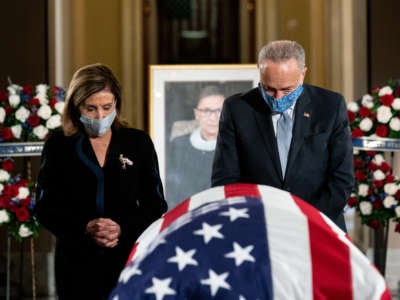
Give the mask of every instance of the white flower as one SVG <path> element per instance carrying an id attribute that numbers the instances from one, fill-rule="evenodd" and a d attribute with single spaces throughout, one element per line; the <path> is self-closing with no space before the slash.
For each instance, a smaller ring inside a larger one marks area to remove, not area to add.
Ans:
<path id="1" fill-rule="evenodd" d="M 2 169 L 0 169 L 0 182 L 7 182 L 10 178 L 10 174 L 6 171 Z"/>
<path id="2" fill-rule="evenodd" d="M 372 209 L 373 207 L 371 203 L 367 201 L 363 201 L 361 202 L 360 202 L 359 206 L 360 210 L 363 215 L 370 215 L 372 213 Z"/>
<path id="3" fill-rule="evenodd" d="M 380 97 L 387 94 L 392 94 L 393 92 L 392 88 L 389 86 L 385 86 L 383 87 L 379 90 L 378 94 Z"/>
<path id="4" fill-rule="evenodd" d="M 45 120 L 49 119 L 51 115 L 52 111 L 49 105 L 45 104 L 43 104 L 38 110 L 37 112 L 38 116 Z"/>
<path id="5" fill-rule="evenodd" d="M 53 129 L 57 128 L 61 126 L 61 116 L 59 115 L 52 115 L 46 122 L 46 127 L 49 129 Z"/>
<path id="6" fill-rule="evenodd" d="M 365 132 L 367 132 L 372 129 L 373 124 L 372 120 L 368 118 L 364 118 L 363 121 L 362 119 L 359 125 L 361 130 Z"/>
<path id="7" fill-rule="evenodd" d="M 369 94 L 367 94 L 362 97 L 361 104 L 365 107 L 371 109 L 374 105 L 374 101 L 373 97 Z"/>
<path id="8" fill-rule="evenodd" d="M 19 233 L 19 236 L 23 238 L 31 236 L 33 233 L 25 224 L 21 224 L 19 228 L 18 235 Z"/>
<path id="9" fill-rule="evenodd" d="M 4 223 L 8 223 L 10 220 L 10 219 L 9 215 L 6 210 L 2 209 L 0 211 L 0 225 Z"/>
<path id="10" fill-rule="evenodd" d="M 399 217 L 400 217 L 400 206 L 397 206 L 395 209 L 396 216 Z"/>
<path id="11" fill-rule="evenodd" d="M 400 98 L 395 98 L 392 104 L 392 108 L 395 110 L 400 110 Z"/>
<path id="12" fill-rule="evenodd" d="M 47 93 L 48 89 L 48 85 L 44 84 L 40 84 L 36 86 L 36 98 L 38 98 L 41 105 L 48 104 L 49 101 L 48 100 Z"/>
<path id="13" fill-rule="evenodd" d="M 378 166 L 382 166 L 381 165 L 385 160 L 382 154 L 376 154 L 372 160 L 372 162 Z"/>
<path id="14" fill-rule="evenodd" d="M 3 190 L 4 188 L 4 185 L 0 183 L 0 194 Z"/>
<path id="15" fill-rule="evenodd" d="M 63 113 L 65 102 L 63 101 L 59 101 L 55 104 L 55 108 L 58 113 L 61 114 Z"/>
<path id="16" fill-rule="evenodd" d="M 8 86 L 7 89 L 9 93 L 9 95 L 15 95 L 19 94 L 22 89 L 22 87 L 18 85 L 14 84 L 12 84 Z"/>
<path id="17" fill-rule="evenodd" d="M 18 95 L 12 94 L 14 95 L 9 95 L 9 102 L 12 107 L 17 107 L 20 103 L 20 96 Z"/>
<path id="18" fill-rule="evenodd" d="M 44 139 L 48 133 L 49 131 L 46 127 L 42 125 L 40 125 L 36 126 L 33 130 L 33 133 L 40 139 Z"/>
<path id="19" fill-rule="evenodd" d="M 390 121 L 389 125 L 392 130 L 395 131 L 400 131 L 400 119 L 397 117 L 393 117 Z"/>
<path id="20" fill-rule="evenodd" d="M 386 178 L 386 176 L 382 171 L 378 169 L 379 170 L 374 171 L 373 174 L 373 178 L 376 180 L 382 180 Z"/>
<path id="21" fill-rule="evenodd" d="M 398 186 L 396 183 L 388 183 L 384 185 L 384 192 L 389 195 L 395 195 L 398 190 L 399 187 Z"/>
<path id="22" fill-rule="evenodd" d="M 357 103 L 353 101 L 351 103 L 350 101 L 347 105 L 347 108 L 348 110 L 353 112 L 355 113 L 359 111 L 359 107 Z"/>
<path id="23" fill-rule="evenodd" d="M 19 186 L 17 198 L 22 199 L 23 199 L 27 198 L 30 194 L 29 188 L 21 186 L 20 188 Z"/>
<path id="24" fill-rule="evenodd" d="M 36 94 L 39 95 L 39 94 L 46 95 L 49 87 L 47 84 L 38 84 L 36 87 Z"/>
<path id="25" fill-rule="evenodd" d="M 24 123 L 26 121 L 30 114 L 30 111 L 24 107 L 22 105 L 15 113 L 15 118 L 21 122 L 22 123 Z"/>
<path id="26" fill-rule="evenodd" d="M 385 124 L 388 123 L 392 116 L 391 108 L 387 106 L 380 106 L 377 110 L 377 120 L 381 123 Z"/>
<path id="27" fill-rule="evenodd" d="M 369 187 L 367 184 L 364 184 L 362 183 L 358 185 L 358 195 L 362 197 L 366 197 L 368 195 Z"/>
<path id="28" fill-rule="evenodd" d="M 383 204 L 385 208 L 391 208 L 392 206 L 397 204 L 397 200 L 392 196 L 388 196 L 383 200 Z"/>
<path id="29" fill-rule="evenodd" d="M 11 128 L 11 130 L 13 134 L 13 135 L 16 139 L 20 139 L 21 137 L 22 130 L 22 126 L 19 124 L 15 125 L 14 124 Z"/>
<path id="30" fill-rule="evenodd" d="M 2 107 L 0 107 L 0 123 L 3 123 L 5 119 L 6 115 L 6 112 L 4 108 Z"/>

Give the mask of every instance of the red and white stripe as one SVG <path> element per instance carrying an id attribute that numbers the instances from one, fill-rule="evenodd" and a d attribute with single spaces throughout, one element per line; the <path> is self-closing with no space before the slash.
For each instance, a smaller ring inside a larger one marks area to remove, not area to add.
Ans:
<path id="1" fill-rule="evenodd" d="M 307 203 L 287 192 L 272 187 L 252 184 L 232 184 L 212 188 L 199 193 L 186 200 L 151 225 L 139 238 L 135 244 L 127 263 L 146 254 L 147 248 L 152 241 L 157 238 L 158 234 L 185 213 L 205 204 L 223 199 L 229 200 L 236 197 L 253 197 L 260 198 L 264 203 L 264 211 L 266 219 L 266 226 L 273 281 L 274 299 L 355 299 L 391 299 L 385 279 L 362 252 L 351 242 L 349 237 L 329 219 L 324 215 Z"/>

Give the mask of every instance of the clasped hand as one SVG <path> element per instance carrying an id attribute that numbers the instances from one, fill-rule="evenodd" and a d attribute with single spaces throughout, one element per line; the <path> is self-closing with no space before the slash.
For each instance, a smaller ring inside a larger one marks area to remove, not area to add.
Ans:
<path id="1" fill-rule="evenodd" d="M 121 233 L 121 229 L 119 225 L 111 219 L 107 218 L 100 218 L 89 221 L 86 227 L 86 232 L 91 235 L 94 240 L 98 245 L 111 248 L 115 247 L 118 243 L 119 239 L 118 239 Z"/>

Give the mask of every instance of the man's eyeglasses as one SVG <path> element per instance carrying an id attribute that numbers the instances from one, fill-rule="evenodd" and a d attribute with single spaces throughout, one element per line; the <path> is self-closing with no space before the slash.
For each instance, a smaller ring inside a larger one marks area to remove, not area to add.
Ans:
<path id="1" fill-rule="evenodd" d="M 196 111 L 203 117 L 211 117 L 213 115 L 217 115 L 215 116 L 219 117 L 221 113 L 221 109 L 203 109 L 195 108 Z"/>

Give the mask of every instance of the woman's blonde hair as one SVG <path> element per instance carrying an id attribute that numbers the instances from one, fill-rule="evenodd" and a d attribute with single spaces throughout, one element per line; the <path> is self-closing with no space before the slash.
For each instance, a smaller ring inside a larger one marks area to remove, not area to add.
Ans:
<path id="1" fill-rule="evenodd" d="M 65 135 L 69 136 L 78 134 L 84 131 L 80 118 L 79 106 L 89 97 L 93 94 L 98 92 L 108 87 L 114 96 L 116 108 L 117 116 L 114 121 L 112 127 L 123 127 L 128 126 L 126 122 L 120 118 L 121 102 L 121 88 L 119 83 L 115 76 L 109 67 L 99 63 L 83 66 L 74 73 L 69 85 L 66 96 L 64 109 L 62 119 L 62 127 Z"/>

